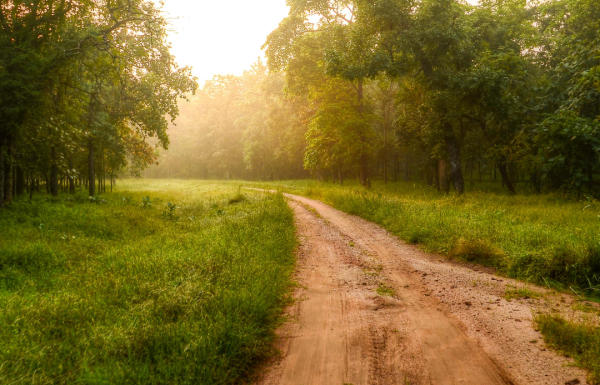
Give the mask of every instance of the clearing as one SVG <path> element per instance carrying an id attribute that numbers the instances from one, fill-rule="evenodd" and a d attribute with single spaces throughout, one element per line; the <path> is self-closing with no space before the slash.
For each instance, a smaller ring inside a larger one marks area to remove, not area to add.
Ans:
<path id="1" fill-rule="evenodd" d="M 298 254 L 296 303 L 288 309 L 290 319 L 279 331 L 278 346 L 283 356 L 266 364 L 260 384 L 561 384 L 575 380 L 585 385 L 586 372 L 573 366 L 573 361 L 546 347 L 532 320 L 535 314 L 550 308 L 557 312 L 568 311 L 573 302 L 571 297 L 533 286 L 523 287 L 522 283 L 493 275 L 492 270 L 462 265 L 403 243 L 377 225 L 334 209 L 324 203 L 303 197 L 287 194 L 294 211 L 301 245 Z M 554 309 L 558 302 L 567 310 Z"/>

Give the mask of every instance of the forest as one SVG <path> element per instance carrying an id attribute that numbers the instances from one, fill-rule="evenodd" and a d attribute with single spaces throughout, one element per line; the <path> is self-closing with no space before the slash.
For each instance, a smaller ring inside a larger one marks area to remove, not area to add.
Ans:
<path id="1" fill-rule="evenodd" d="M 177 67 L 166 40 L 167 20 L 151 1 L 11 1 L 0 2 L 0 184 L 0 207 L 11 202 L 15 196 L 42 190 L 57 197 L 59 190 L 75 193 L 75 188 L 84 186 L 92 197 L 106 190 L 106 179 L 111 183 L 126 165 L 138 169 L 152 163 L 157 155 L 145 139 L 152 137 L 165 148 L 168 144 L 168 121 L 178 115 L 177 100 L 198 87 L 188 67 Z"/>
<path id="2" fill-rule="evenodd" d="M 265 40 L 266 65 L 260 61 L 241 76 L 216 76 L 192 96 L 197 87 L 188 67 L 178 68 L 165 43 L 167 21 L 149 1 L 121 2 L 19 1 L 3 2 L 0 81 L 2 203 L 11 201 L 13 196 L 45 188 L 51 194 L 84 186 L 93 195 L 119 176 L 138 175 L 148 165 L 159 163 L 160 167 L 149 171 L 151 176 L 265 180 L 312 177 L 331 180 L 358 179 L 363 186 L 374 180 L 420 179 L 442 191 L 463 193 L 465 180 L 488 176 L 514 195 L 518 182 L 526 182 L 529 192 L 558 191 L 598 197 L 600 86 L 598 38 L 600 6 L 593 0 L 539 2 L 509 1 L 483 1 L 476 6 L 454 1 L 292 1 L 289 15 Z M 175 126 L 168 125 L 178 114 L 182 112 Z"/>
<path id="3" fill-rule="evenodd" d="M 193 67 L 175 57 L 172 37 L 179 19 L 165 10 L 176 0 L 0 0 L 0 383 L 13 384 L 379 384 L 600 385 L 600 4 L 599 0 L 283 0 L 290 11 L 262 41 L 263 56 L 239 74 L 216 74 L 202 84 Z M 228 14 L 207 14 L 238 36 L 246 31 L 229 23 Z M 216 60 L 235 45 L 204 53 L 197 45 L 204 61 Z M 198 42 L 219 38 L 215 36 L 194 36 Z"/>
<path id="4" fill-rule="evenodd" d="M 149 169 L 147 176 L 166 177 L 274 180 L 312 177 L 322 180 L 358 179 L 363 186 L 374 180 L 421 180 L 439 190 L 463 193 L 465 181 L 494 180 L 512 195 L 519 190 L 537 193 L 552 191 L 598 197 L 600 86 L 599 26 L 600 6 L 596 1 L 558 1 L 531 3 L 520 1 L 482 1 L 476 6 L 453 1 L 404 1 L 354 2 L 294 1 L 289 16 L 266 39 L 267 65 L 260 61 L 242 76 L 215 76 L 182 109 L 182 116 L 171 130 L 171 150 L 161 155 L 158 168 Z"/>

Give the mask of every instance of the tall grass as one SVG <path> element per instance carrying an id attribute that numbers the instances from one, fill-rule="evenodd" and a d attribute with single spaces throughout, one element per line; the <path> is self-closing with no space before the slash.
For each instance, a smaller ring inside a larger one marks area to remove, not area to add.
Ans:
<path id="1" fill-rule="evenodd" d="M 205 182 L 129 182 L 117 193 L 104 196 L 105 203 L 68 201 L 66 196 L 53 200 L 40 197 L 32 202 L 18 201 L 0 214 L 0 384 L 233 384 L 248 376 L 257 360 L 271 354 L 273 334 L 287 297 L 294 260 L 295 239 L 292 214 L 281 195 L 263 196 L 249 193 L 241 200 L 236 200 L 237 185 Z"/>

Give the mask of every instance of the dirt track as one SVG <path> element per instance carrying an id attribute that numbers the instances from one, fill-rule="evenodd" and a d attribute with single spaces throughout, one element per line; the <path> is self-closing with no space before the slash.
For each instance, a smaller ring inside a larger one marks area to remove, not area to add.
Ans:
<path id="1" fill-rule="evenodd" d="M 562 384 L 577 377 L 585 385 L 585 372 L 571 366 L 571 361 L 546 348 L 531 321 L 533 311 L 544 305 L 533 300 L 507 301 L 503 298 L 506 286 L 517 282 L 499 278 L 485 272 L 446 261 L 441 257 L 421 252 L 416 247 L 404 244 L 378 226 L 354 216 L 347 215 L 320 202 L 288 194 L 295 214 L 301 244 L 298 257 L 296 304 L 289 309 L 290 320 L 279 331 L 279 347 L 283 356 L 265 366 L 260 384 L 351 384 L 355 385 L 370 384 Z"/>

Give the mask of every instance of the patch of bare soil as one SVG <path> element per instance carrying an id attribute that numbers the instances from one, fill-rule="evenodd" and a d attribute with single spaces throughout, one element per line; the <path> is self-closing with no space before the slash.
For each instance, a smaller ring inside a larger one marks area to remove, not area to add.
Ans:
<path id="1" fill-rule="evenodd" d="M 297 280 L 300 286 L 295 293 L 296 303 L 288 309 L 290 319 L 278 332 L 278 346 L 283 354 L 264 368 L 259 384 L 354 384 L 441 384 L 561 384 L 577 378 L 585 385 L 585 372 L 572 366 L 572 361 L 545 347 L 540 333 L 535 330 L 532 321 L 533 312 L 556 308 L 557 298 L 524 299 L 507 301 L 504 297 L 507 288 L 523 285 L 512 280 L 497 277 L 486 271 L 456 264 L 403 243 L 380 227 L 363 219 L 340 212 L 321 202 L 298 196 L 288 195 L 296 216 L 297 227 L 301 244 L 298 254 Z M 565 309 L 573 300 L 559 296 Z M 542 288 L 528 288 L 543 293 Z"/>

